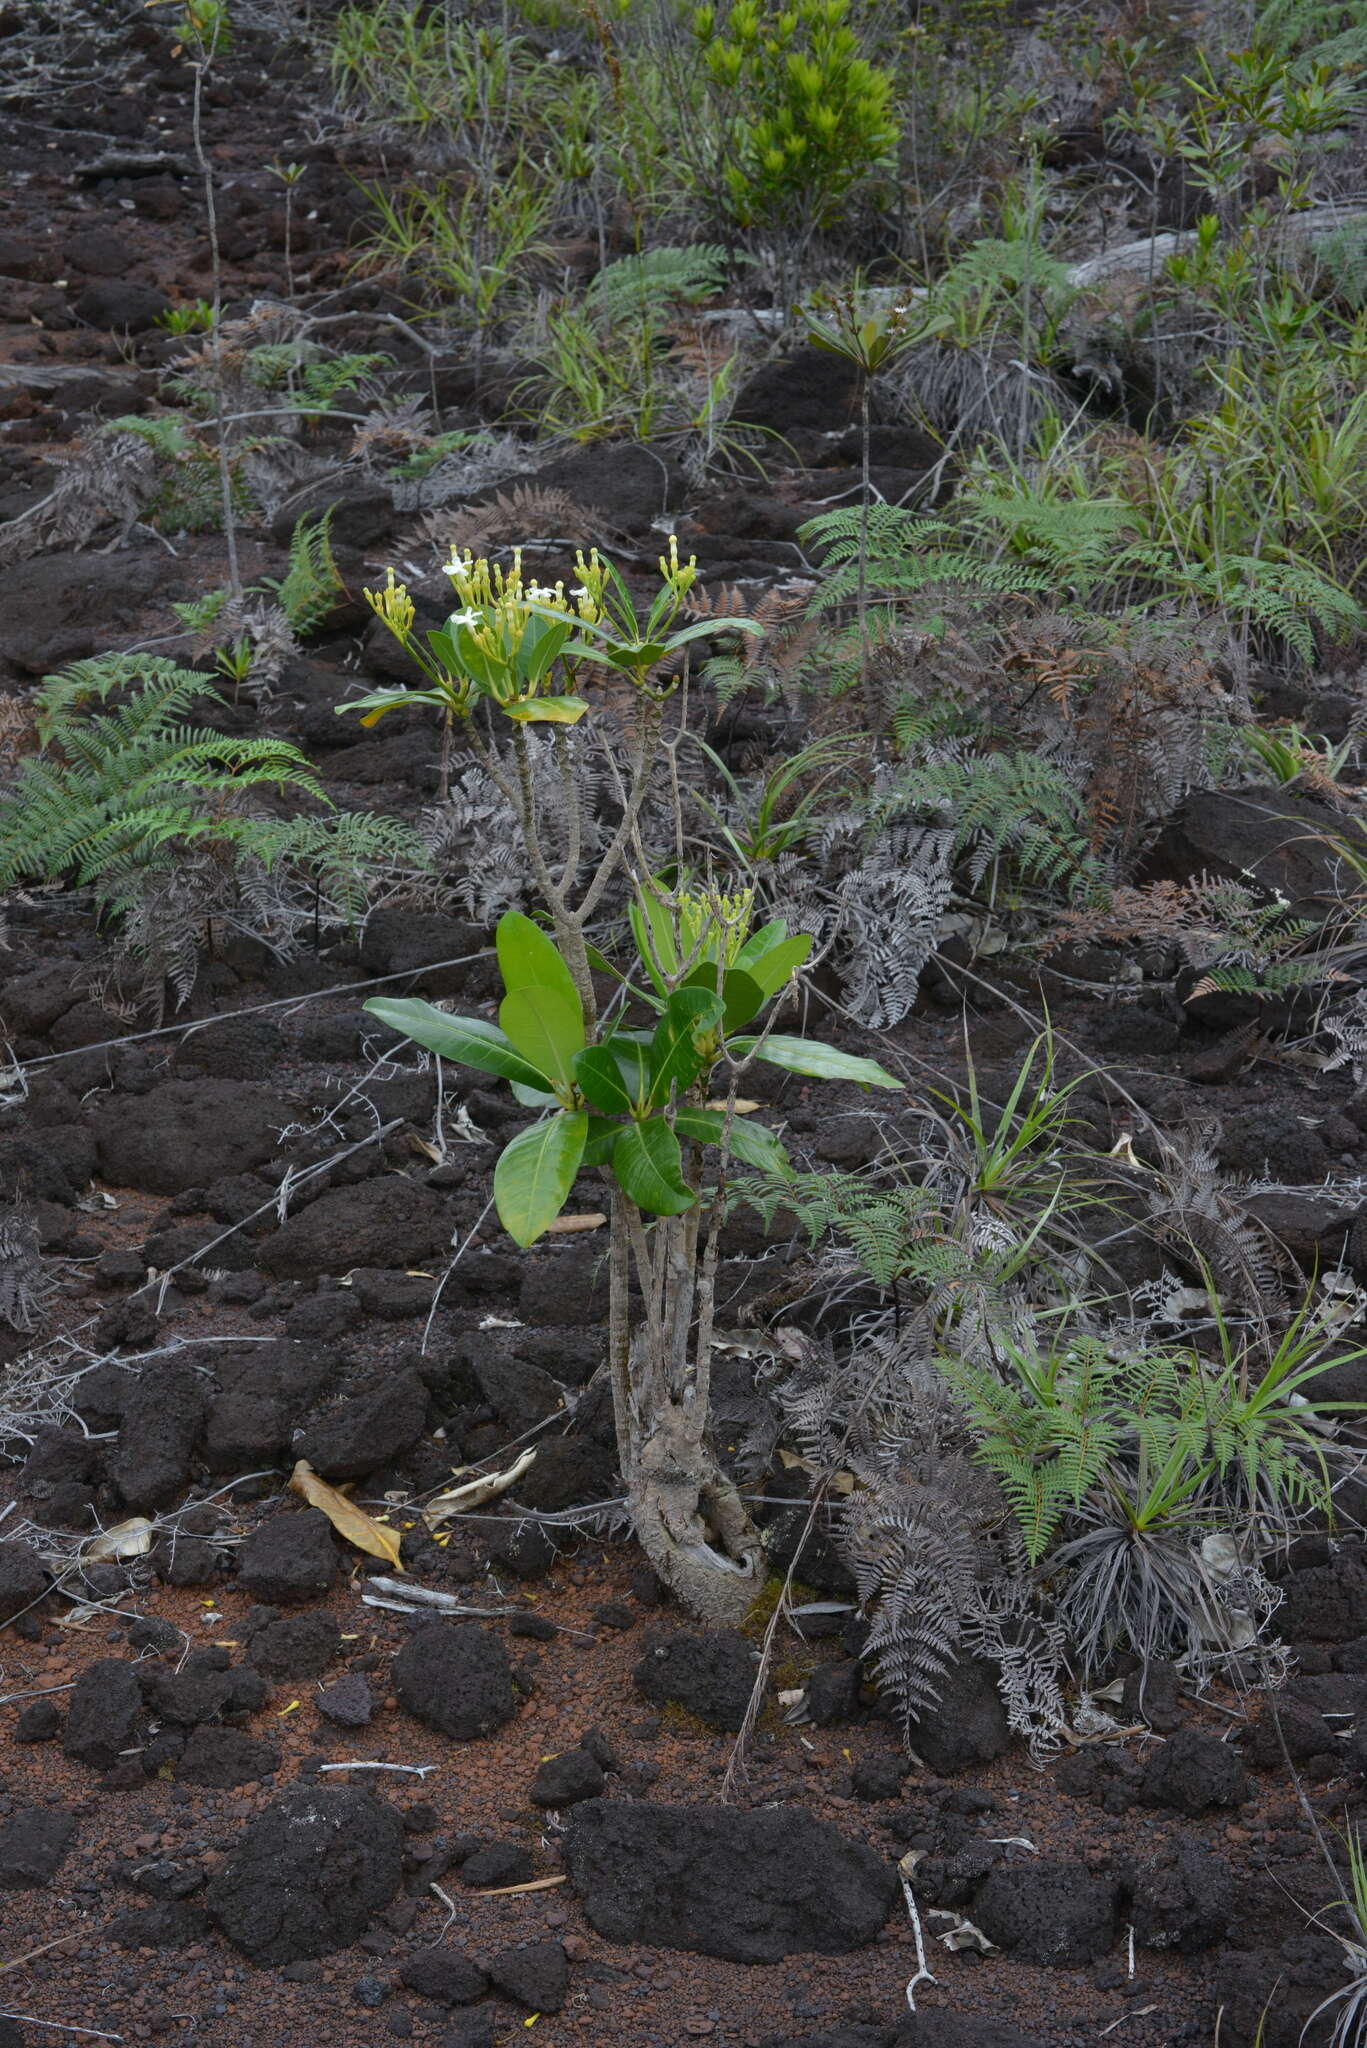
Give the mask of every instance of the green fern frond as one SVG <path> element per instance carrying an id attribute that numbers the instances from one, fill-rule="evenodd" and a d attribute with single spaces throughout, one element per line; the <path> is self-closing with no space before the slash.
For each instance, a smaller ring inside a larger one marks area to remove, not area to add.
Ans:
<path id="1" fill-rule="evenodd" d="M 588 289 L 585 302 L 611 326 L 632 318 L 640 320 L 644 306 L 648 317 L 654 317 L 673 304 L 694 304 L 719 292 L 734 259 L 728 248 L 713 243 L 655 248 L 617 260 L 599 272 Z"/>
<path id="2" fill-rule="evenodd" d="M 335 507 L 329 507 L 315 519 L 303 518 L 296 523 L 290 541 L 287 574 L 280 580 L 267 579 L 294 633 L 301 638 L 316 630 L 335 607 L 339 597 L 345 595 L 346 587 L 337 566 L 330 542 L 330 527 Z"/>

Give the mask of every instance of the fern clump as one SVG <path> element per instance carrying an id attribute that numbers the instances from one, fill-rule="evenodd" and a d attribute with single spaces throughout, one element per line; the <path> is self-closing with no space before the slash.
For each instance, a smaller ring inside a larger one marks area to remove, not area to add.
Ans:
<path id="1" fill-rule="evenodd" d="M 295 524 L 291 537 L 286 575 L 273 585 L 276 600 L 294 635 L 303 638 L 318 630 L 346 590 L 332 550 L 330 530 L 334 507 L 330 506 L 314 519 L 302 518 Z"/>
<path id="2" fill-rule="evenodd" d="M 993 561 L 964 544 L 965 535 L 948 520 L 918 515 L 899 507 L 875 503 L 867 508 L 866 589 L 883 604 L 901 603 L 940 585 L 985 595 L 1043 590 L 1049 586 L 1044 572 L 1021 563 Z M 854 601 L 859 588 L 859 555 L 865 512 L 855 508 L 820 515 L 798 530 L 802 543 L 821 552 L 824 577 L 808 608 L 811 616 Z"/>
<path id="3" fill-rule="evenodd" d="M 194 705 L 221 702 L 206 677 L 158 657 L 124 653 L 83 661 L 46 680 L 36 699 L 41 751 L 23 761 L 11 791 L 0 803 L 0 890 L 27 881 L 66 881 L 92 890 L 101 917 L 121 930 L 126 945 L 143 963 L 152 995 L 169 979 L 181 1001 L 194 985 L 199 946 L 216 924 L 248 932 L 287 953 L 300 926 L 356 920 L 378 870 L 422 866 L 422 852 L 408 829 L 392 819 L 334 813 L 305 756 L 287 742 L 268 736 L 239 737 L 184 722 Z M 265 791 L 314 801 L 325 813 L 282 818 L 259 807 Z"/>

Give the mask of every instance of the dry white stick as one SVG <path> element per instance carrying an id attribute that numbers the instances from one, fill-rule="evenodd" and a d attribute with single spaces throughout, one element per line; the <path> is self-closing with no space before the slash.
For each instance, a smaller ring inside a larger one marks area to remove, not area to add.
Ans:
<path id="1" fill-rule="evenodd" d="M 29 2025 L 34 2025 L 64 2032 L 111 2041 L 121 2042 L 126 2038 L 121 2034 L 104 2032 L 62 2023 L 51 2022 L 39 2019 L 31 2015 L 5 2011 L 0 2013 L 0 2018 L 9 2019 Z"/>
<path id="2" fill-rule="evenodd" d="M 370 1771 L 391 1772 L 416 1775 L 423 1778 L 438 1767 L 433 1764 L 416 1766 L 378 1761 L 331 1762 L 318 1766 L 319 1773 L 337 1771 Z"/>
<path id="3" fill-rule="evenodd" d="M 437 1882 L 430 1882 L 430 1888 L 447 1909 L 448 1917 L 434 1939 L 433 1945 L 440 1942 L 457 1919 L 457 1909 L 453 1901 Z"/>
<path id="4" fill-rule="evenodd" d="M 414 1583 L 376 1575 L 365 1582 L 368 1587 L 401 1599 L 408 1605 L 430 1606 L 444 1613 L 495 1618 L 521 1611 L 512 1607 L 489 1608 L 462 1604 L 449 1594 Z"/>
<path id="5" fill-rule="evenodd" d="M 909 2009 L 914 2013 L 916 2009 L 915 1992 L 918 1984 L 938 1982 L 927 1966 L 922 1925 L 912 1886 L 905 1873 L 900 1873 L 902 1886 L 915 1940 L 917 1963 L 917 1971 L 906 1987 L 906 1996 Z"/>

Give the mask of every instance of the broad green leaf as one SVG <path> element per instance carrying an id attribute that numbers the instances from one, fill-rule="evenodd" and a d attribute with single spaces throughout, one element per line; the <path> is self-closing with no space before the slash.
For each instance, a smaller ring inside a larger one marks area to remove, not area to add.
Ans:
<path id="1" fill-rule="evenodd" d="M 530 985 L 514 988 L 499 1007 L 499 1023 L 516 1050 L 558 1086 L 568 1089 L 573 1086 L 573 1060 L 584 1044 L 583 1016 L 577 995 L 572 998 L 559 986 Z"/>
<path id="2" fill-rule="evenodd" d="M 524 686 L 540 682 L 549 672 L 569 637 L 571 629 L 568 620 L 548 618 L 534 613 L 526 622 L 516 652 L 516 671 Z"/>
<path id="3" fill-rule="evenodd" d="M 588 1116 L 583 1112 L 560 1112 L 524 1130 L 505 1147 L 497 1163 L 494 1176 L 494 1198 L 499 1218 L 510 1235 L 524 1249 L 536 1241 L 563 1208 L 581 1165 L 588 1133 Z"/>
<path id="4" fill-rule="evenodd" d="M 590 966 L 612 978 L 628 991 L 636 1000 L 657 1011 L 663 1007 L 659 995 L 649 988 L 643 988 L 628 977 L 598 948 L 586 942 L 586 952 Z"/>
<path id="5" fill-rule="evenodd" d="M 565 726 L 575 725 L 591 708 L 586 700 L 573 696 L 548 696 L 504 702 L 500 706 L 506 715 L 520 723 L 544 722 Z"/>
<path id="6" fill-rule="evenodd" d="M 574 1058 L 574 1075 L 581 1092 L 594 1108 L 608 1115 L 630 1115 L 637 1105 L 625 1078 L 619 1060 L 608 1044 L 600 1044 L 580 1051 Z"/>
<path id="7" fill-rule="evenodd" d="M 750 973 L 735 967 L 725 970 L 722 984 L 724 1008 L 723 1019 L 724 1030 L 728 1034 L 748 1024 L 763 1006 L 765 995 Z M 717 975 L 716 963 L 703 961 L 690 972 L 681 985 L 685 988 L 701 987 L 715 993 Z"/>
<path id="8" fill-rule="evenodd" d="M 668 1216 L 680 1214 L 693 1206 L 696 1197 L 684 1184 L 681 1151 L 675 1134 L 662 1118 L 653 1118 L 627 1126 L 620 1133 L 612 1151 L 612 1168 L 622 1190 L 633 1203 L 649 1213 Z"/>
<path id="9" fill-rule="evenodd" d="M 619 1123 L 608 1121 L 602 1117 L 590 1114 L 588 1118 L 588 1136 L 580 1170 L 608 1164 L 622 1127 Z"/>
<path id="10" fill-rule="evenodd" d="M 658 994 L 663 998 L 669 992 L 661 974 L 675 975 L 679 963 L 673 922 L 667 910 L 647 891 L 629 905 L 628 914 L 640 958 Z"/>
<path id="11" fill-rule="evenodd" d="M 809 934 L 797 934 L 770 945 L 761 955 L 752 959 L 737 959 L 737 969 L 745 972 L 757 984 L 761 994 L 761 1006 L 784 986 L 794 971 L 805 963 L 813 948 L 814 938 Z"/>
<path id="12" fill-rule="evenodd" d="M 433 630 L 426 633 L 428 648 L 439 667 L 450 674 L 457 675 L 461 672 L 461 665 L 455 644 L 449 633 L 443 630 Z"/>
<path id="13" fill-rule="evenodd" d="M 770 1171 L 781 1171 L 787 1164 L 787 1153 L 778 1138 L 764 1126 L 751 1124 L 745 1117 L 733 1115 L 730 1132 L 730 1152 L 744 1164 Z M 674 1121 L 676 1133 L 704 1144 L 720 1144 L 725 1121 L 724 1113 L 705 1109 L 683 1108 L 675 1112 Z"/>
<path id="14" fill-rule="evenodd" d="M 741 616 L 735 617 L 718 616 L 670 634 L 670 647 L 675 647 L 712 635 L 737 631 L 757 637 L 763 637 L 766 631 L 765 626 L 755 619 Z"/>
<path id="15" fill-rule="evenodd" d="M 756 1038 L 731 1041 L 730 1051 L 739 1059 L 754 1050 L 759 1058 L 794 1073 L 824 1079 L 848 1081 L 867 1086 L 901 1089 L 904 1085 L 873 1060 L 848 1054 L 820 1042 L 772 1033 L 760 1043 Z"/>
<path id="16" fill-rule="evenodd" d="M 524 1107 L 535 1109 L 556 1108 L 559 1104 L 559 1097 L 552 1092 L 545 1089 L 534 1089 L 514 1080 L 510 1085 L 514 1098 Z"/>
<path id="17" fill-rule="evenodd" d="M 502 1030 L 478 1018 L 453 1018 L 422 999 L 377 998 L 365 1002 L 364 1009 L 419 1044 L 441 1056 L 538 1091 L 547 1090 L 547 1075 L 516 1049 Z"/>
<path id="18" fill-rule="evenodd" d="M 751 963 L 760 960 L 766 952 L 787 939 L 788 934 L 786 920 L 776 919 L 768 922 L 754 931 L 736 953 L 733 965 L 747 969 L 751 968 Z"/>
<path id="19" fill-rule="evenodd" d="M 517 912 L 508 912 L 500 919 L 496 933 L 497 956 L 506 992 L 529 986 L 557 989 L 568 999 L 582 1020 L 582 1003 L 570 970 L 553 939 L 531 919 Z"/>
<path id="20" fill-rule="evenodd" d="M 390 710 L 408 708 L 421 702 L 445 707 L 446 699 L 440 692 L 433 690 L 390 689 L 366 693 L 334 707 L 334 715 L 343 715 L 355 712 L 363 713 L 359 721 L 366 728 L 373 727 Z"/>
<path id="21" fill-rule="evenodd" d="M 470 677 L 484 690 L 495 698 L 508 687 L 506 665 L 501 657 L 490 653 L 476 640 L 468 627 L 456 624 L 455 615 L 447 621 L 446 631 L 452 635 L 459 670 Z"/>
<path id="22" fill-rule="evenodd" d="M 711 1059 L 698 1042 L 716 1027 L 723 1014 L 723 1002 L 712 989 L 684 986 L 667 997 L 664 1014 L 652 1037 L 650 1052 L 651 1063 L 650 1106 L 657 1106 L 667 1102 L 672 1087 L 687 1088 Z"/>

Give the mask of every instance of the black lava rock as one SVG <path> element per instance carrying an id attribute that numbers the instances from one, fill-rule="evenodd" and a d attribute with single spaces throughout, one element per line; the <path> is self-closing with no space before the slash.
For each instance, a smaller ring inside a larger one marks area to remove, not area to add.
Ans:
<path id="1" fill-rule="evenodd" d="M 0 1889 L 38 1888 L 49 1884 L 62 1863 L 76 1833 L 77 1825 L 75 1817 L 59 1807 L 23 1808 L 0 1825 Z"/>
<path id="2" fill-rule="evenodd" d="M 415 1372 L 400 1372 L 328 1410 L 296 1447 L 297 1455 L 307 1460 L 320 1475 L 332 1481 L 361 1478 L 411 1449 L 421 1436 L 426 1418 L 428 1396 L 425 1388 Z"/>
<path id="3" fill-rule="evenodd" d="M 465 1859 L 461 1867 L 462 1882 L 473 1889 L 497 1889 L 531 1881 L 534 1873 L 534 1865 L 530 1854 L 521 1843 L 507 1840 L 492 1843 L 478 1849 Z"/>
<path id="4" fill-rule="evenodd" d="M 990 1762 L 1005 1753 L 1011 1736 L 993 1667 L 978 1658 L 964 1657 L 953 1664 L 940 1684 L 937 1702 L 916 1721 L 912 1744 L 929 1769 L 946 1776 Z"/>
<path id="5" fill-rule="evenodd" d="M 247 1649 L 248 1662 L 271 1679 L 312 1679 L 319 1676 L 341 1647 L 339 1625 L 333 1614 L 311 1613 L 282 1618 L 268 1623 L 253 1634 Z"/>
<path id="6" fill-rule="evenodd" d="M 286 1104 L 266 1087 L 248 1082 L 200 1080 L 165 1082 L 142 1096 L 117 1093 L 97 1097 L 91 1112 L 101 1176 L 113 1184 L 159 1195 L 174 1195 L 256 1167 L 271 1159 L 279 1147 L 278 1129 L 290 1119 Z"/>
<path id="7" fill-rule="evenodd" d="M 1228 1860 L 1212 1852 L 1203 1841 L 1186 1837 L 1175 1844 L 1168 1862 L 1142 1871 L 1134 1886 L 1131 1914 L 1136 1940 L 1147 1949 L 1173 1949 L 1185 1954 L 1196 1954 L 1226 1941 L 1231 1931 L 1236 1901 L 1235 1877 Z"/>
<path id="8" fill-rule="evenodd" d="M 230 1665 L 226 1649 L 214 1648 L 192 1653 L 178 1671 L 155 1665 L 139 1667 L 138 1678 L 148 1706 L 160 1719 L 183 1728 L 248 1715 L 263 1706 L 268 1696 L 268 1686 L 259 1673 L 246 1667 Z"/>
<path id="9" fill-rule="evenodd" d="M 547 1940 L 522 1947 L 507 1948 L 495 1955 L 490 1964 L 490 1976 L 497 1989 L 530 2010 L 541 2012 L 557 2012 L 563 2007 L 568 1989 L 569 1973 L 565 1953 L 559 1942 Z"/>
<path id="10" fill-rule="evenodd" d="M 710 1806 L 666 1807 L 647 1802 L 592 1800 L 572 1808 L 564 1842 L 564 1861 L 593 1928 L 608 1940 L 683 1950 L 741 1962 L 773 1962 L 799 1952 L 843 1953 L 872 1941 L 888 1917 L 899 1887 L 891 1865 L 801 1809 L 772 1807 L 747 1812 Z"/>
<path id="11" fill-rule="evenodd" d="M 341 1274 L 359 1267 L 401 1268 L 442 1251 L 451 1236 L 451 1216 L 439 1195 L 414 1180 L 393 1174 L 328 1191 L 288 1219 L 282 1228 L 264 1240 L 257 1255 L 260 1265 L 277 1278 L 306 1279 L 328 1273 Z"/>
<path id="12" fill-rule="evenodd" d="M 392 1675 L 393 1687 L 403 1705 L 425 1725 L 456 1740 L 474 1740 L 506 1724 L 516 1713 L 516 1697 L 507 1654 L 500 1638 L 478 1625 L 435 1621 L 417 1628 L 394 1660 Z"/>
<path id="13" fill-rule="evenodd" d="M 1160 1747 L 1153 1755 L 1144 1772 L 1140 1793 L 1141 1804 L 1170 1808 L 1194 1818 L 1211 1808 L 1240 1806 L 1248 1796 L 1248 1779 L 1237 1753 L 1217 1737 L 1194 1730 L 1182 1730 Z"/>
<path id="14" fill-rule="evenodd" d="M 571 1806 L 583 1800 L 601 1796 L 604 1788 L 604 1772 L 597 1758 L 584 1749 L 572 1749 L 546 1759 L 536 1771 L 529 1797 L 534 1805 L 557 1809 Z"/>
<path id="15" fill-rule="evenodd" d="M 110 1476 L 127 1506 L 134 1511 L 152 1511 L 178 1502 L 189 1479 L 194 1446 L 202 1428 L 208 1404 L 203 1378 L 189 1366 L 172 1360 L 151 1365 L 138 1376 L 127 1399 L 118 1438 L 109 1462 Z"/>
<path id="16" fill-rule="evenodd" d="M 5 1625 L 44 1596 L 50 1584 L 49 1576 L 36 1552 L 26 1544 L 16 1540 L 0 1542 L 0 1626 Z"/>
<path id="17" fill-rule="evenodd" d="M 40 1698 L 31 1702 L 21 1711 L 14 1729 L 14 1741 L 24 1744 L 32 1744 L 54 1739 L 61 1731 L 62 1717 L 54 1702 L 48 1698 Z"/>
<path id="18" fill-rule="evenodd" d="M 322 1596 L 329 1591 L 337 1571 L 337 1552 L 329 1522 L 319 1509 L 309 1508 L 299 1512 L 281 1513 L 259 1525 L 243 1544 L 238 1557 L 238 1583 L 242 1589 L 271 1604 L 285 1605 Z"/>
<path id="19" fill-rule="evenodd" d="M 399 1968 L 400 1981 L 407 1989 L 438 2004 L 451 2006 L 470 2005 L 483 1996 L 488 1987 L 488 1976 L 461 1949 L 451 1944 L 425 1950 L 405 1960 Z"/>
<path id="20" fill-rule="evenodd" d="M 1094 1875 L 1081 1863 L 1040 1861 L 998 1867 L 990 1874 L 973 1899 L 972 1917 L 989 1939 L 1024 1962 L 1057 1967 L 1073 1967 L 1097 1960 L 1108 1952 L 1116 1932 L 1118 1888 L 1112 1881 Z"/>
<path id="21" fill-rule="evenodd" d="M 319 1712 L 328 1720 L 341 1727 L 357 1728 L 368 1725 L 374 1713 L 374 1699 L 368 1682 L 363 1673 L 351 1671 L 317 1693 L 316 1704 Z"/>
<path id="22" fill-rule="evenodd" d="M 395 1810 L 361 1789 L 310 1784 L 295 1786 L 247 1824 L 236 1848 L 207 1890 L 208 1913 L 226 1937 L 258 1966 L 275 1966 L 328 1954 L 352 1944 L 362 1933 L 370 1916 L 393 1901 L 401 1886 L 403 1829 Z"/>
<path id="23" fill-rule="evenodd" d="M 259 1780 L 277 1770 L 281 1760 L 281 1752 L 271 1744 L 260 1741 L 235 1728 L 201 1726 L 194 1730 L 177 1765 L 176 1774 L 180 1780 L 213 1788 L 224 1789 Z"/>
<path id="24" fill-rule="evenodd" d="M 714 1631 L 696 1635 L 683 1634 L 649 1638 L 646 1653 L 634 1672 L 636 1688 L 651 1702 L 678 1704 L 713 1727 L 733 1731 L 742 1727 L 755 1683 L 757 1666 L 754 1647 L 736 1631 Z"/>
<path id="25" fill-rule="evenodd" d="M 85 1668 L 77 1679 L 71 1698 L 63 1744 L 64 1753 L 96 1770 L 107 1771 L 117 1762 L 121 1753 L 132 1745 L 135 1728 L 143 1705 L 142 1692 L 130 1662 L 104 1658 Z"/>

